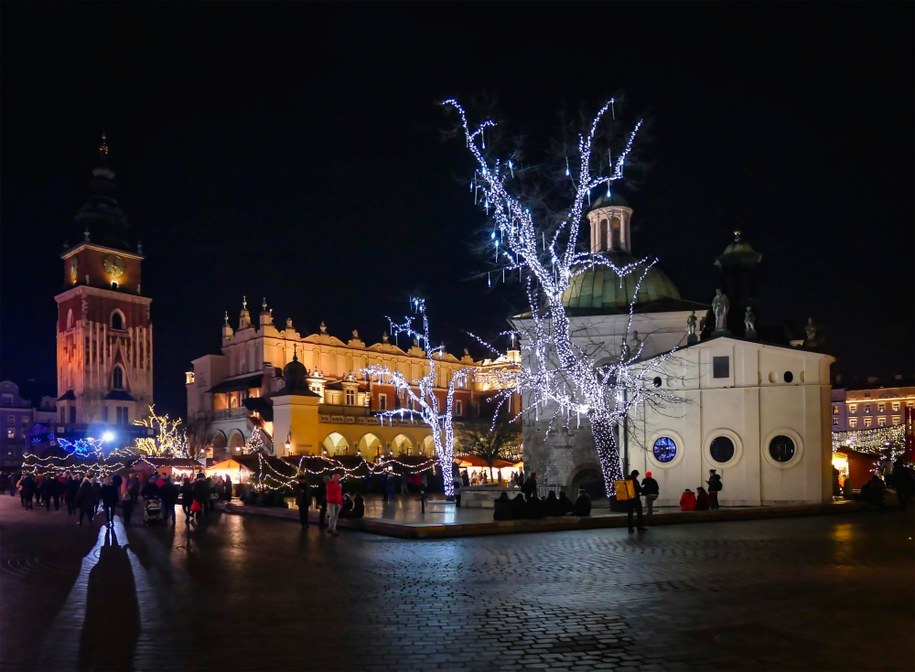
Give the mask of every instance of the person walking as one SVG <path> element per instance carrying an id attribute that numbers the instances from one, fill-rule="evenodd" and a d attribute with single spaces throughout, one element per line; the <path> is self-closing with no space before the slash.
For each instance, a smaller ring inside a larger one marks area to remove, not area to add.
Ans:
<path id="1" fill-rule="evenodd" d="M 73 515 L 76 511 L 75 499 L 80 485 L 80 482 L 74 474 L 70 474 L 65 485 L 65 492 L 64 497 L 67 508 L 68 515 Z"/>
<path id="2" fill-rule="evenodd" d="M 105 515 L 106 525 L 110 527 L 113 523 L 114 517 L 114 511 L 119 499 L 119 494 L 118 490 L 112 481 L 111 477 L 106 477 L 100 489 L 100 498 Z"/>
<path id="3" fill-rule="evenodd" d="M 35 485 L 35 481 L 31 475 L 26 473 L 22 475 L 17 485 L 19 489 L 21 497 L 21 506 L 27 510 L 33 510 L 33 497 L 36 489 Z"/>
<path id="4" fill-rule="evenodd" d="M 326 498 L 329 516 L 328 517 L 328 534 L 335 536 L 339 536 L 337 529 L 337 522 L 341 506 L 343 502 L 342 495 L 342 487 L 339 474 L 334 474 L 332 478 L 326 483 Z"/>
<path id="5" fill-rule="evenodd" d="M 461 504 L 461 494 L 462 480 L 459 474 L 454 476 L 453 481 L 455 504 L 456 508 L 460 508 Z"/>
<path id="6" fill-rule="evenodd" d="M 532 472 L 528 479 L 524 483 L 522 487 L 522 492 L 529 501 L 537 491 L 537 472 Z"/>
<path id="7" fill-rule="evenodd" d="M 192 516 L 191 509 L 194 499 L 193 487 L 189 477 L 185 475 L 180 489 L 182 508 L 185 518 L 185 524 L 189 526 Z"/>
<path id="8" fill-rule="evenodd" d="M 634 496 L 626 501 L 627 507 L 627 516 L 628 530 L 631 534 L 636 529 L 642 532 L 646 530 L 643 523 L 643 511 L 641 501 L 642 489 L 638 478 L 641 473 L 637 470 L 633 470 L 630 474 L 628 478 L 632 483 L 634 492 Z M 633 513 L 636 513 L 636 521 L 637 529 L 633 527 Z"/>
<path id="9" fill-rule="evenodd" d="M 647 515 L 650 519 L 653 515 L 653 505 L 659 494 L 659 484 L 652 476 L 652 472 L 648 471 L 642 482 L 642 490 L 645 495 L 647 510 Z"/>
<path id="10" fill-rule="evenodd" d="M 311 500 L 311 490 L 304 474 L 298 476 L 296 487 L 296 504 L 298 508 L 300 524 L 303 529 L 308 528 L 308 512 Z"/>
<path id="11" fill-rule="evenodd" d="M 330 477 L 325 477 L 323 483 L 319 483 L 315 490 L 315 495 L 316 505 L 319 510 L 319 530 L 325 529 L 326 525 L 327 508 L 326 487 Z"/>
<path id="12" fill-rule="evenodd" d="M 710 502 L 710 509 L 713 510 L 719 509 L 718 494 L 723 488 L 721 477 L 717 474 L 715 469 L 710 469 L 709 472 L 710 476 L 707 482 L 708 486 L 708 491 Z"/>
<path id="13" fill-rule="evenodd" d="M 170 477 L 166 477 L 160 489 L 160 496 L 162 505 L 163 523 L 167 525 L 170 517 L 173 525 L 177 524 L 176 523 L 175 509 L 180 492 L 178 488 L 172 481 Z"/>
<path id="14" fill-rule="evenodd" d="M 79 514 L 78 525 L 81 526 L 84 515 L 91 525 L 94 515 L 94 496 L 92 483 L 88 475 L 85 475 L 78 489 L 75 499 L 76 506 L 79 510 Z"/>

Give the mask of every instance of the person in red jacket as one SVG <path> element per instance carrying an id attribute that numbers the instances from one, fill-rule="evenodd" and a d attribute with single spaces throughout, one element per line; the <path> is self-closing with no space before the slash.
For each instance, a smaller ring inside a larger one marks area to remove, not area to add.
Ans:
<path id="1" fill-rule="evenodd" d="M 696 496 L 691 490 L 686 488 L 681 496 L 680 503 L 681 511 L 692 511 L 696 510 L 697 503 Z"/>
<path id="2" fill-rule="evenodd" d="M 342 487 L 339 474 L 334 474 L 332 478 L 326 483 L 326 498 L 328 510 L 328 534 L 335 536 L 340 536 L 336 528 L 339 514 L 343 502 L 342 491 Z"/>

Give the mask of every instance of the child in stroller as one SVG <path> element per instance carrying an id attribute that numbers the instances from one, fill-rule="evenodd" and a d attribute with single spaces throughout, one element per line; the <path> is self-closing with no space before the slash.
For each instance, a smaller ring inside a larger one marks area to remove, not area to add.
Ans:
<path id="1" fill-rule="evenodd" d="M 144 513 L 144 526 L 148 526 L 152 524 L 163 522 L 161 500 L 158 498 L 149 498 L 145 500 Z"/>

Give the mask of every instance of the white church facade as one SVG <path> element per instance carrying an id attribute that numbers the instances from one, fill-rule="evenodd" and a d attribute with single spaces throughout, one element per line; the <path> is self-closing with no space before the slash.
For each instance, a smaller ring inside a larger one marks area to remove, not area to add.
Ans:
<path id="1" fill-rule="evenodd" d="M 724 487 L 718 498 L 723 506 L 826 502 L 832 497 L 831 468 L 830 366 L 835 358 L 808 347 L 767 341 L 766 334 L 743 316 L 756 308 L 754 270 L 762 257 L 738 236 L 718 259 L 726 295 L 730 292 L 731 320 L 725 314 L 718 325 L 709 305 L 682 300 L 676 287 L 656 265 L 637 283 L 639 275 L 620 278 L 604 267 L 578 275 L 563 297 L 576 345 L 607 358 L 618 357 L 623 346 L 643 354 L 635 365 L 652 369 L 646 381 L 667 399 L 662 403 L 637 406 L 618 430 L 624 469 L 651 473 L 660 485 L 659 506 L 677 505 L 684 490 L 706 487 L 710 468 L 722 476 Z M 575 493 L 581 486 L 599 498 L 605 491 L 592 435 L 585 419 L 569 428 L 545 433 L 552 414 L 548 410 L 523 421 L 525 473 L 537 472 L 539 483 Z M 638 261 L 630 254 L 630 209 L 620 200 L 596 202 L 588 214 L 591 226 L 591 252 L 607 255 L 619 266 Z M 520 315 L 511 321 L 523 332 L 526 320 Z M 635 295 L 631 327 L 629 305 Z M 522 346 L 522 363 L 529 354 Z"/>

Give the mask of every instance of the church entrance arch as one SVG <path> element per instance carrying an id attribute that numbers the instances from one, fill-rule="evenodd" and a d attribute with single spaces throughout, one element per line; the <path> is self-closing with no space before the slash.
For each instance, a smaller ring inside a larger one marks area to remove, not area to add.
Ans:
<path id="1" fill-rule="evenodd" d="M 592 500 L 603 499 L 607 497 L 603 476 L 598 464 L 588 464 L 580 466 L 570 474 L 569 482 L 571 491 L 571 498 L 574 500 L 578 493 L 579 489 L 584 489 L 588 494 Z"/>

